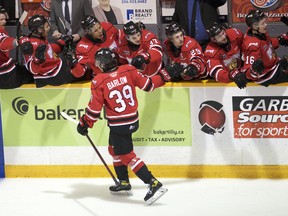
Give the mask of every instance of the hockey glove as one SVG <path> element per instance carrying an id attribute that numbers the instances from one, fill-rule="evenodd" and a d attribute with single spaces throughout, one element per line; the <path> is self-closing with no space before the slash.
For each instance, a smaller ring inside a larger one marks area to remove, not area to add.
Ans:
<path id="1" fill-rule="evenodd" d="M 159 72 L 162 77 L 162 79 L 166 82 L 173 80 L 179 76 L 180 76 L 183 71 L 183 66 L 181 64 L 177 63 L 168 63 L 165 68 L 164 68 Z"/>
<path id="2" fill-rule="evenodd" d="M 184 68 L 183 73 L 182 71 L 181 75 L 184 80 L 191 80 L 197 76 L 198 74 L 198 69 L 195 65 L 191 64 L 188 65 L 188 66 Z"/>
<path id="3" fill-rule="evenodd" d="M 252 65 L 252 72 L 251 70 L 252 74 L 254 74 L 256 76 L 261 75 L 263 72 L 265 68 L 264 69 L 264 64 L 262 60 L 263 59 L 259 59 L 255 61 L 254 61 Z"/>
<path id="4" fill-rule="evenodd" d="M 279 44 L 283 46 L 288 46 L 288 33 L 284 34 L 283 34 L 279 36 L 278 35 Z"/>
<path id="5" fill-rule="evenodd" d="M 288 56 L 283 56 L 283 57 L 279 62 L 279 67 L 283 72 L 288 74 Z"/>
<path id="6" fill-rule="evenodd" d="M 23 53 L 25 55 L 32 55 L 33 53 L 33 47 L 30 41 L 28 41 L 24 42 L 24 43 L 20 45 Z"/>
<path id="7" fill-rule="evenodd" d="M 39 64 L 42 64 L 45 60 L 46 48 L 46 44 L 40 44 L 37 48 L 35 54 L 35 62 Z"/>
<path id="8" fill-rule="evenodd" d="M 232 71 L 231 70 L 229 75 L 231 80 L 235 82 L 235 84 L 239 87 L 237 88 L 243 89 L 245 88 L 248 81 L 246 77 L 245 73 L 242 72 L 236 69 Z"/>
<path id="9" fill-rule="evenodd" d="M 68 66 L 71 68 L 73 68 L 78 62 L 78 58 L 77 60 L 76 55 L 74 51 L 75 50 L 73 50 L 69 48 L 68 48 L 64 54 L 64 56 L 67 61 Z"/>
<path id="10" fill-rule="evenodd" d="M 77 126 L 77 129 L 78 133 L 84 136 L 86 136 L 88 133 L 88 125 L 85 119 L 84 118 L 84 114 L 79 120 L 79 122 Z"/>
<path id="11" fill-rule="evenodd" d="M 143 69 L 143 65 L 145 64 L 149 64 L 150 60 L 150 54 L 148 53 L 142 53 L 139 55 L 135 56 L 132 60 L 131 65 L 132 65 L 138 69 L 140 70 Z"/>

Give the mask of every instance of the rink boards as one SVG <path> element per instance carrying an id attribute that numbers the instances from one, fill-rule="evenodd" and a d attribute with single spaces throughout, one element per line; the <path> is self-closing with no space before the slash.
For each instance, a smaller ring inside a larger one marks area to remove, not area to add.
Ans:
<path id="1" fill-rule="evenodd" d="M 166 177 L 187 177 L 196 178 L 200 177 L 257 178 L 288 178 L 288 145 L 287 141 L 288 131 L 288 97 L 286 84 L 280 84 L 266 88 L 251 83 L 246 89 L 240 90 L 233 83 L 227 84 L 221 84 L 205 80 L 191 83 L 169 83 L 151 93 L 137 91 L 138 96 L 140 120 L 140 129 L 134 134 L 133 138 L 137 155 L 144 160 L 155 175 Z M 108 177 L 109 175 L 86 138 L 79 135 L 76 130 L 76 125 L 63 119 L 59 112 L 64 111 L 76 120 L 82 115 L 90 97 L 89 83 L 80 83 L 56 87 L 47 87 L 36 90 L 34 85 L 26 85 L 18 89 L 1 91 L 1 108 L 5 177 Z M 110 167 L 113 161 L 107 151 L 108 131 L 105 113 L 101 113 L 101 118 L 89 132 L 92 139 Z"/>

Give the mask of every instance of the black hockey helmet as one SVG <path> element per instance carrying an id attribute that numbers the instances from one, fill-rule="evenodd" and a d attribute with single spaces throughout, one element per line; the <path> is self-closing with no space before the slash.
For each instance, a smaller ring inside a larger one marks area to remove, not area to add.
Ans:
<path id="1" fill-rule="evenodd" d="M 127 23 L 123 25 L 123 30 L 125 35 L 133 35 L 139 32 L 141 32 L 141 30 L 139 26 L 139 25 L 136 24 L 132 21 L 131 21 L 127 22 Z"/>
<path id="2" fill-rule="evenodd" d="M 6 11 L 4 7 L 0 6 L 0 14 L 6 14 Z"/>
<path id="3" fill-rule="evenodd" d="M 225 30 L 224 26 L 217 22 L 214 22 L 210 24 L 206 30 L 206 31 L 208 34 L 210 38 L 212 38 L 216 36 L 222 32 L 222 30 Z"/>
<path id="4" fill-rule="evenodd" d="M 178 32 L 182 31 L 184 35 L 184 32 L 180 24 L 179 24 L 175 22 L 174 22 L 170 24 L 168 24 L 165 28 L 165 33 L 167 37 L 171 37 L 174 34 Z"/>
<path id="5" fill-rule="evenodd" d="M 100 23 L 99 22 L 95 16 L 88 15 L 82 20 L 81 21 L 81 25 L 85 32 L 86 32 L 90 34 L 91 33 L 91 29 L 96 23 Z"/>
<path id="6" fill-rule="evenodd" d="M 102 48 L 96 52 L 95 57 L 96 64 L 103 72 L 107 72 L 111 71 L 116 68 L 117 68 L 118 62 L 118 55 L 114 52 L 107 48 Z"/>
<path id="7" fill-rule="evenodd" d="M 263 19 L 266 18 L 266 17 L 265 13 L 259 10 L 250 10 L 245 19 L 247 26 L 252 28 L 253 24 L 258 22 Z"/>
<path id="8" fill-rule="evenodd" d="M 33 16 L 29 18 L 28 22 L 28 26 L 29 30 L 33 33 L 38 33 L 38 28 L 44 28 L 44 24 L 48 22 L 48 20 L 42 15 L 40 15 L 36 14 L 38 15 L 33 15 Z"/>

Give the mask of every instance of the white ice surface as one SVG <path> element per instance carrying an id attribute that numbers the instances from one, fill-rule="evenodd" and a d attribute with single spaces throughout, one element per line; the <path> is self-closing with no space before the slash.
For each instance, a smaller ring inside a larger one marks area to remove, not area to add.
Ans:
<path id="1" fill-rule="evenodd" d="M 112 179 L 106 178 L 16 178 L 0 179 L 0 216 L 111 216 L 115 215 L 120 216 L 224 216 L 287 216 L 288 208 L 287 202 L 288 198 L 288 180 L 269 180 L 265 179 L 255 180 L 231 179 L 159 179 L 168 189 L 167 193 L 151 206 L 146 206 L 143 200 L 146 193 L 147 187 L 139 179 L 135 178 L 131 179 L 134 195 L 130 197 L 113 196 L 109 194 L 108 187 L 113 183 Z"/>

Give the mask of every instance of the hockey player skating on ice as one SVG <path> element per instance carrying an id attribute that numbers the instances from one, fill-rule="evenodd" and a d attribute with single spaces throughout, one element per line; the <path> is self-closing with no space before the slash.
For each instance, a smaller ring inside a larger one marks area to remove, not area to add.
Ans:
<path id="1" fill-rule="evenodd" d="M 92 128 L 95 122 L 99 119 L 102 108 L 104 107 L 110 130 L 109 137 L 109 145 L 108 150 L 113 159 L 113 164 L 119 183 L 109 188 L 112 193 L 120 193 L 131 194 L 131 186 L 129 182 L 128 171 L 128 166 L 143 182 L 149 186 L 148 191 L 144 199 L 147 204 L 151 204 L 168 191 L 162 185 L 162 183 L 155 178 L 148 169 L 144 162 L 136 155 L 133 149 L 132 135 L 138 128 L 139 124 L 138 107 L 138 103 L 136 95 L 136 87 L 147 92 L 150 92 L 166 83 L 163 81 L 169 81 L 174 75 L 175 65 L 169 65 L 166 69 L 162 69 L 160 73 L 150 78 L 142 74 L 133 66 L 127 64 L 118 67 L 118 61 L 117 54 L 107 48 L 98 50 L 95 56 L 96 61 L 95 63 L 103 72 L 94 77 L 91 84 L 91 98 L 85 113 L 80 119 L 77 128 L 78 132 L 82 135 L 88 134 L 88 128 Z"/>
<path id="2" fill-rule="evenodd" d="M 22 84 L 27 83 L 33 82 L 33 77 L 25 68 L 21 66 L 16 64 L 16 63 L 9 55 L 10 50 L 15 49 L 18 45 L 18 43 L 16 39 L 9 36 L 8 33 L 5 28 L 7 14 L 5 10 L 1 5 L 0 7 L 0 89 L 10 89 L 20 87 Z"/>
<path id="3" fill-rule="evenodd" d="M 266 16 L 262 11 L 258 10 L 251 10 L 246 17 L 246 23 L 249 28 L 243 39 L 243 53 L 244 67 L 247 71 L 246 76 L 251 80 L 259 84 L 267 87 L 271 84 L 275 84 L 284 82 L 288 82 L 288 64 L 287 57 L 283 57 L 281 60 L 276 54 L 275 49 L 279 47 L 279 44 L 286 46 L 288 45 L 288 35 L 284 34 L 276 38 L 270 38 L 270 37 L 267 31 L 267 20 Z"/>

